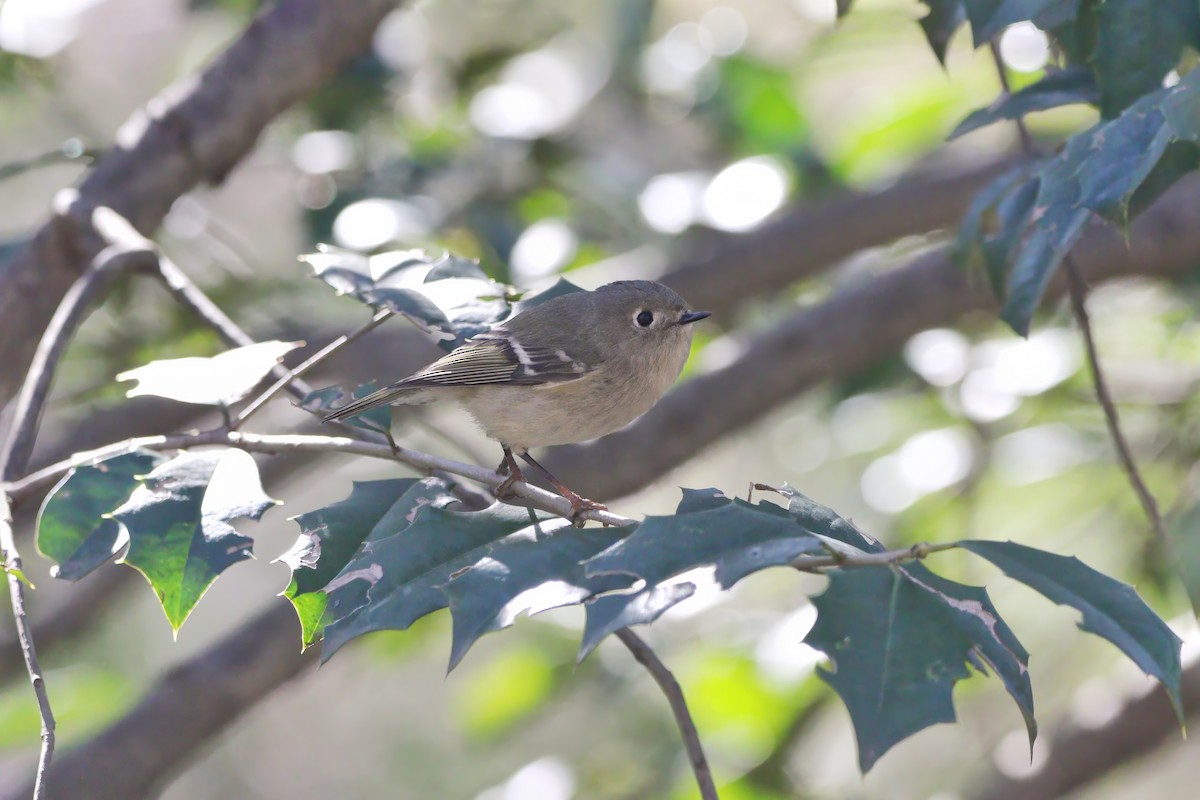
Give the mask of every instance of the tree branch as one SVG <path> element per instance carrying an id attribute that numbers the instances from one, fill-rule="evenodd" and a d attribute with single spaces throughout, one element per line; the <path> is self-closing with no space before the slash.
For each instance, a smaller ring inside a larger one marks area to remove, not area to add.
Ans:
<path id="1" fill-rule="evenodd" d="M 88 224 L 92 208 L 110 206 L 144 232 L 155 231 L 174 201 L 199 183 L 217 184 L 254 146 L 260 134 L 277 115 L 335 75 L 352 58 L 369 47 L 376 24 L 399 3 L 395 0 L 360 0 L 351 4 L 335 0 L 282 0 L 264 12 L 204 72 L 161 94 L 128 122 L 118 137 L 119 145 L 99 159 L 78 190 L 78 198 L 69 212 L 54 216 L 0 271 L 0 316 L 10 334 L 0 340 L 0 404 L 13 395 L 32 358 L 37 334 L 44 329 L 66 291 L 104 246 Z"/>
<path id="2" fill-rule="evenodd" d="M 677 724 L 703 800 L 718 800 L 717 790 L 696 728 L 689 711 L 682 690 L 674 676 L 646 642 L 629 629 L 625 628 L 617 631 L 615 635 L 630 651 L 636 660 L 646 668 L 667 698 Z"/>

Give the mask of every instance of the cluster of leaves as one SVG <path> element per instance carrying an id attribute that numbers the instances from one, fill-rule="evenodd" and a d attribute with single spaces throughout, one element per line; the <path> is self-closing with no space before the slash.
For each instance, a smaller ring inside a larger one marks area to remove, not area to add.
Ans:
<path id="1" fill-rule="evenodd" d="M 454 621 L 449 665 L 453 669 L 482 635 L 507 627 L 520 615 L 581 603 L 587 615 L 578 656 L 582 659 L 608 635 L 630 625 L 650 623 L 706 585 L 725 591 L 745 577 L 771 567 L 826 568 L 830 586 L 813 600 L 819 617 L 806 641 L 828 655 L 834 668 L 820 673 L 845 701 L 854 722 L 864 772 L 896 742 L 934 723 L 954 721 L 953 687 L 972 672 L 995 673 L 1018 705 L 1032 740 L 1036 733 L 1027 653 L 982 589 L 942 578 L 914 559 L 925 551 L 891 553 L 840 516 L 789 488 L 773 489 L 788 505 L 731 499 L 714 490 L 686 490 L 675 513 L 616 528 L 574 528 L 565 520 L 497 502 L 482 510 L 464 510 L 441 479 L 396 479 L 356 483 L 347 499 L 294 517 L 301 532 L 293 548 L 278 558 L 292 569 L 285 595 L 296 606 L 305 647 L 322 640 L 324 660 L 364 633 L 406 629 L 426 614 L 448 607 Z M 56 562 L 55 576 L 75 581 L 117 556 L 146 576 L 176 632 L 212 582 L 229 567 L 250 556 L 253 542 L 231 524 L 241 518 L 257 519 L 276 502 L 264 493 L 253 457 L 229 447 L 166 455 L 138 449 L 76 467 L 51 491 L 39 515 L 38 548 Z M 520 303 L 470 262 L 406 252 L 370 257 L 326 251 L 310 258 L 324 282 L 372 307 L 402 314 L 447 347 L 553 293 L 574 290 L 568 283 Z M 962 541 L 952 545 L 972 552 L 1054 601 L 1080 610 L 1083 628 L 1106 638 L 1165 685 L 1179 710 L 1180 641 L 1129 587 L 1070 559 L 1010 542 Z M 224 406 L 246 395 L 293 345 L 270 341 L 208 358 L 158 362 L 120 376 L 140 380 L 135 391 Z M 321 411 L 336 399 L 328 392 L 302 402 L 308 410 Z M 385 416 L 372 422 L 377 430 L 388 430 Z"/>
<path id="2" fill-rule="evenodd" d="M 1013 168 L 977 194 L 960 230 L 958 249 L 964 260 L 983 267 L 1003 306 L 1003 318 L 1024 336 L 1053 274 L 1085 230 L 1094 213 L 1122 227 L 1181 176 L 1200 165 L 1200 71 L 1187 72 L 1173 85 L 1164 85 L 1185 59 L 1186 48 L 1200 48 L 1200 6 L 1193 0 L 1171 0 L 1150 4 L 1140 0 L 921 0 L 930 10 L 920 22 L 937 57 L 943 61 L 950 38 L 966 22 L 970 23 L 975 47 L 985 46 L 1015 22 L 1032 22 L 1047 33 L 1056 47 L 1060 62 L 1038 81 L 969 115 L 951 135 L 951 139 L 1001 120 L 1017 120 L 1029 113 L 1077 103 L 1097 106 L 1103 118 L 1097 125 L 1072 137 L 1059 154 Z M 850 2 L 838 3 L 841 14 L 849 10 Z"/>

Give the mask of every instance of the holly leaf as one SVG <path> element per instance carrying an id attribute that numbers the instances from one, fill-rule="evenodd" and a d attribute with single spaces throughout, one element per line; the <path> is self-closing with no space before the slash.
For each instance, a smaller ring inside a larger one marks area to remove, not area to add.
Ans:
<path id="1" fill-rule="evenodd" d="M 1088 59 L 1099 85 L 1101 113 L 1106 119 L 1115 117 L 1141 97 L 1160 88 L 1166 75 L 1178 64 L 1186 44 L 1194 43 L 1200 32 L 1200 5 L 1194 0 L 1105 0 L 1095 8 L 1096 46 Z"/>
<path id="2" fill-rule="evenodd" d="M 951 140 L 999 121 L 1019 119 L 1030 113 L 1073 104 L 1097 104 L 1100 99 L 1100 93 L 1090 69 L 1082 66 L 1072 66 L 1065 69 L 1049 73 L 1042 79 L 1010 95 L 1003 95 L 989 106 L 972 112 L 946 137 Z"/>
<path id="3" fill-rule="evenodd" d="M 436 479 L 389 479 L 354 483 L 350 495 L 346 499 L 293 518 L 302 531 L 291 549 L 276 559 L 292 569 L 291 579 L 283 594 L 293 603 L 302 626 L 302 647 L 306 648 L 320 637 L 327 600 L 325 587 L 346 565 L 366 540 L 389 535 L 408 524 L 408 518 L 419 504 L 443 501 L 448 496 L 446 484 Z"/>
<path id="4" fill-rule="evenodd" d="M 128 391 L 127 396 L 155 395 L 186 403 L 208 405 L 229 405 L 243 398 L 269 374 L 287 353 L 303 344 L 299 342 L 268 341 L 230 350 L 209 358 L 195 357 L 151 361 L 147 365 L 116 375 L 118 381 L 136 380 L 139 384 Z"/>
<path id="5" fill-rule="evenodd" d="M 1009 26 L 1015 23 L 1032 20 L 1053 12 L 1056 8 L 1073 5 L 1078 0 L 964 0 L 967 16 L 971 23 L 975 48 L 981 47 L 1000 34 Z"/>
<path id="6" fill-rule="evenodd" d="M 1027 230 L 1008 278 L 1008 289 L 1002 317 L 1021 335 L 1027 335 L 1033 314 L 1053 273 L 1080 236 L 1093 212 L 1123 224 L 1128 221 L 1131 199 L 1174 143 L 1194 149 L 1200 141 L 1200 70 L 1193 70 L 1175 86 L 1144 96 L 1115 119 L 1100 124 L 1070 139 L 1062 154 L 1048 161 L 1036 177 L 1038 187 Z"/>
<path id="7" fill-rule="evenodd" d="M 497 503 L 481 511 L 454 511 L 431 504 L 419 506 L 410 523 L 389 535 L 367 541 L 332 581 L 324 587 L 329 599 L 325 610 L 322 661 L 327 660 L 347 642 L 366 633 L 382 630 L 404 630 L 421 617 L 447 606 L 447 598 L 441 589 L 450 579 L 488 555 L 499 541 L 524 530 L 518 538 L 533 538 L 528 510 Z"/>
<path id="8" fill-rule="evenodd" d="M 966 19 L 966 15 L 962 0 L 921 0 L 922 3 L 929 7 L 929 13 L 919 20 L 928 42 L 939 62 L 944 65 L 947 50 L 950 40 Z"/>
<path id="9" fill-rule="evenodd" d="M 1105 638 L 1119 648 L 1145 672 L 1163 682 L 1182 724 L 1183 717 L 1180 690 L 1182 641 L 1145 603 L 1132 588 L 1089 567 L 1074 557 L 1066 557 L 1011 542 L 967 540 L 958 545 L 990 561 L 1008 576 L 1029 586 L 1057 604 L 1070 606 L 1082 612 L 1081 629 Z"/>
<path id="10" fill-rule="evenodd" d="M 952 693 L 954 684 L 970 675 L 966 665 L 974 643 L 958 628 L 945 603 L 896 570 L 867 568 L 832 572 L 828 590 L 812 599 L 819 612 L 816 623 L 804 641 L 825 653 L 833 663 L 833 670 L 818 668 L 818 675 L 838 693 L 850 713 L 857 741 L 860 767 L 864 774 L 896 743 L 933 724 L 955 721 Z"/>
<path id="11" fill-rule="evenodd" d="M 73 581 L 80 579 L 116 555 L 128 540 L 128 534 L 110 513 L 125 502 L 139 485 L 139 478 L 167 460 L 165 456 L 145 450 L 137 450 L 72 468 L 49 493 L 39 511 L 37 525 L 37 546 L 40 553 L 55 562 L 49 571 L 52 577 Z"/>
<path id="12" fill-rule="evenodd" d="M 370 256 L 323 246 L 319 252 L 300 257 L 316 270 L 317 277 L 342 294 L 347 294 L 375 309 L 388 308 L 406 318 L 446 350 L 451 350 L 508 316 L 512 309 L 509 299 L 511 288 L 489 279 L 476 262 L 446 253 L 436 256 L 418 250 L 396 251 Z"/>
<path id="13" fill-rule="evenodd" d="M 357 387 L 349 393 L 339 386 L 332 386 L 316 390 L 308 394 L 298 402 L 299 407 L 317 416 L 324 417 L 334 410 L 370 394 L 378 388 L 378 382 L 372 381 Z M 339 420 L 339 422 L 353 427 L 381 434 L 390 439 L 393 406 L 385 405 Z"/>
<path id="14" fill-rule="evenodd" d="M 581 563 L 622 539 L 631 529 L 592 528 L 575 531 L 568 520 L 555 519 L 528 529 L 525 535 L 511 535 L 498 542 L 466 571 L 452 577 L 442 589 L 448 599 L 453 621 L 453 633 L 449 669 L 453 669 L 482 635 L 510 626 L 522 611 L 532 615 L 554 608 L 580 603 L 599 593 L 629 587 L 634 580 L 623 575 L 588 576 Z"/>
<path id="15" fill-rule="evenodd" d="M 239 518 L 259 519 L 268 508 L 278 503 L 263 492 L 254 460 L 247 452 L 231 449 L 183 453 L 151 471 L 123 505 L 112 515 L 128 531 L 129 548 L 122 562 L 142 572 L 159 598 L 166 616 L 176 634 L 208 586 L 228 567 L 251 556 L 252 539 L 238 533 L 230 523 Z"/>

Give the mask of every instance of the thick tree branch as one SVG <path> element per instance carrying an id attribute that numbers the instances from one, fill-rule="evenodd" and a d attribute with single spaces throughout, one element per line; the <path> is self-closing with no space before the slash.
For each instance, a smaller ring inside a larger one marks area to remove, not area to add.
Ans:
<path id="1" fill-rule="evenodd" d="M 126 124 L 118 136 L 118 145 L 101 157 L 81 185 L 70 210 L 52 218 L 0 271 L 0 314 L 8 334 L 0 340 L 0 403 L 13 395 L 33 355 L 37 333 L 44 330 L 62 296 L 104 245 L 87 224 L 93 207 L 110 206 L 144 232 L 154 232 L 176 199 L 199 183 L 218 183 L 254 146 L 260 134 L 275 117 L 336 74 L 352 58 L 369 47 L 376 24 L 397 4 L 397 0 L 360 0 L 351 4 L 334 0 L 283 0 L 262 14 L 202 74 L 163 93 Z"/>
<path id="2" fill-rule="evenodd" d="M 897 354 L 908 339 L 922 330 L 955 324 L 969 313 L 997 309 L 988 288 L 974 281 L 943 249 L 918 258 L 910 264 L 846 288 L 818 305 L 802 310 L 745 342 L 738 357 L 726 366 L 690 380 L 672 392 L 633 425 L 593 443 L 556 448 L 541 460 L 553 473 L 588 496 L 602 500 L 619 497 L 642 488 L 648 480 L 688 460 L 713 441 L 745 427 L 793 397 L 825 381 L 853 376 Z M 1200 179 L 1193 177 L 1182 180 L 1131 226 L 1128 246 L 1115 228 L 1096 224 L 1076 247 L 1073 255 L 1086 278 L 1094 283 L 1120 276 L 1182 277 L 1195 272 L 1200 245 Z M 1061 274 L 1050 286 L 1048 299 L 1060 298 L 1067 287 Z M 620 463 L 623 469 L 595 469 L 596 465 Z"/>

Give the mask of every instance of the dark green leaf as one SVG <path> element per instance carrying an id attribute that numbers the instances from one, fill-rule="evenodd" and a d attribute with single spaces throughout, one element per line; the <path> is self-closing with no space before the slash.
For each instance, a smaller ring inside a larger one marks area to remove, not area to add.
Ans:
<path id="1" fill-rule="evenodd" d="M 559 296 L 581 291 L 582 289 L 564 278 L 559 278 L 553 285 L 538 293 L 523 298 L 514 304 L 512 314 L 516 314 Z"/>
<path id="2" fill-rule="evenodd" d="M 433 256 L 418 250 L 390 252 L 368 257 L 357 253 L 324 247 L 319 252 L 301 257 L 314 268 L 318 277 L 340 293 L 348 294 L 373 308 L 388 308 L 406 318 L 446 350 L 451 350 L 510 314 L 509 287 L 492 281 L 479 267 L 477 263 L 448 254 Z"/>
<path id="3" fill-rule="evenodd" d="M 949 136 L 950 140 L 998 121 L 1018 119 L 1029 113 L 1079 103 L 1096 104 L 1099 100 L 1099 93 L 1090 70 L 1081 66 L 1072 66 L 1060 71 L 1051 73 L 1035 83 L 1011 95 L 1004 95 L 988 107 L 973 112 L 964 119 Z"/>
<path id="4" fill-rule="evenodd" d="M 586 605 L 586 622 L 578 657 L 581 662 L 604 638 L 618 630 L 637 624 L 648 624 L 656 620 L 666 611 L 693 595 L 697 588 L 696 584 L 685 581 L 675 583 L 666 583 L 647 590 L 636 591 L 632 596 L 621 594 L 608 594 L 593 598 Z"/>
<path id="5" fill-rule="evenodd" d="M 267 341 L 227 351 L 210 358 L 194 357 L 176 359 L 156 360 L 146 365 L 117 375 L 118 381 L 137 380 L 139 384 L 127 392 L 127 396 L 155 395 L 187 403 L 210 405 L 229 405 L 245 397 L 280 361 L 284 355 L 303 344 L 299 342 Z"/>
<path id="6" fill-rule="evenodd" d="M 1164 78 L 1177 64 L 1184 48 L 1200 29 L 1200 5 L 1194 0 L 1105 0 L 1096 8 L 1097 39 L 1095 49 L 1089 60 L 1095 73 L 1101 96 L 1100 106 L 1103 117 L 1113 118 L 1140 98 L 1160 88 Z"/>
<path id="7" fill-rule="evenodd" d="M 346 565 L 365 540 L 393 533 L 408 524 L 404 518 L 420 503 L 433 502 L 446 494 L 445 485 L 432 479 L 389 479 L 355 483 L 348 498 L 317 510 L 298 515 L 294 520 L 302 530 L 292 549 L 277 558 L 292 569 L 292 578 L 284 593 L 294 604 L 302 626 L 303 646 L 307 647 L 319 638 L 327 600 L 324 588 Z"/>
<path id="8" fill-rule="evenodd" d="M 57 563 L 50 570 L 52 576 L 74 581 L 84 576 L 114 556 L 128 541 L 128 535 L 117 520 L 108 515 L 125 502 L 139 485 L 139 477 L 148 473 L 167 459 L 163 456 L 146 450 L 139 450 L 74 468 L 50 491 L 39 512 L 37 527 L 37 546 L 40 553 Z"/>
<path id="9" fill-rule="evenodd" d="M 1169 556 L 1176 572 L 1178 573 L 1187 592 L 1195 613 L 1200 617 L 1200 503 L 1192 505 L 1182 513 L 1175 516 L 1170 527 L 1170 545 Z"/>
<path id="10" fill-rule="evenodd" d="M 396 533 L 367 541 L 325 589 L 329 599 L 325 610 L 322 660 L 327 660 L 345 643 L 366 633 L 382 630 L 405 630 L 420 617 L 447 606 L 447 600 L 441 589 L 454 575 L 488 556 L 496 543 L 510 535 L 529 540 L 534 537 L 527 510 L 497 503 L 484 510 L 473 512 L 452 511 L 432 505 L 420 505 L 410 524 L 400 527 Z"/>
<path id="11" fill-rule="evenodd" d="M 470 568 L 452 578 L 442 589 L 448 599 L 453 621 L 453 638 L 449 669 L 453 669 L 481 635 L 508 627 L 522 611 L 532 615 L 549 609 L 579 603 L 599 593 L 629 587 L 633 579 L 622 576 L 587 576 L 581 563 L 618 541 L 629 533 L 628 529 L 598 528 L 575 530 L 567 520 L 549 520 L 532 530 L 533 538 L 510 536 L 498 542 Z"/>
<path id="12" fill-rule="evenodd" d="M 1005 209 L 1001 205 L 1030 184 L 1031 165 L 1022 164 L 1004 173 L 976 193 L 961 222 L 953 251 L 954 258 L 965 267 L 983 266 L 993 290 L 999 298 L 1003 296 L 1004 271 L 1007 266 L 1007 253 L 999 254 L 1001 270 L 992 269 L 992 259 L 988 257 L 988 242 L 997 240 L 996 234 L 985 234 L 985 222 L 988 217 L 998 217 L 998 227 L 1003 231 L 1014 218 L 1010 211 L 1006 216 Z M 1036 196 L 1036 182 L 1032 192 L 1026 192 L 1030 206 Z M 1010 236 L 1015 236 L 1020 232 L 1018 228 L 1010 232 Z M 1020 218 L 1019 225 L 1024 227 L 1024 219 Z M 1010 241 L 1001 235 L 999 241 Z"/>
<path id="13" fill-rule="evenodd" d="M 853 0 L 837 0 L 837 16 L 840 18 L 846 15 L 850 10 Z"/>
<path id="14" fill-rule="evenodd" d="M 975 47 L 980 47 L 1003 32 L 1008 26 L 1018 22 L 1029 21 L 1055 11 L 1059 7 L 1071 4 L 1072 0 L 964 0 L 967 16 L 971 23 Z"/>
<path id="15" fill-rule="evenodd" d="M 819 617 L 804 642 L 824 652 L 833 661 L 833 670 L 819 669 L 819 675 L 837 691 L 849 710 L 857 739 L 861 771 L 867 772 L 886 751 L 901 740 L 933 724 L 955 721 L 952 693 L 955 682 L 970 676 L 966 665 L 974 643 L 958 628 L 945 603 L 895 570 L 871 568 L 833 571 L 828 590 L 813 599 Z"/>
<path id="16" fill-rule="evenodd" d="M 177 631 L 215 578 L 231 565 L 251 556 L 252 539 L 237 533 L 230 523 L 241 517 L 256 519 L 277 502 L 263 493 L 254 459 L 242 450 L 228 449 L 182 454 L 154 469 L 113 516 L 128 530 L 129 548 L 123 562 L 139 570 L 147 578 L 160 600 L 171 627 Z"/>
<path id="17" fill-rule="evenodd" d="M 962 0 L 920 0 L 931 9 L 928 14 L 920 19 L 920 23 L 929 44 L 940 63 L 944 64 L 949 41 L 965 20 L 966 15 Z"/>
<path id="18" fill-rule="evenodd" d="M 788 510 L 791 516 L 806 530 L 811 534 L 822 538 L 827 547 L 840 543 L 860 552 L 881 552 L 886 550 L 878 540 L 860 531 L 851 523 L 843 518 L 831 509 L 812 500 L 787 484 L 777 487 L 759 487 L 779 493 L 788 499 Z"/>
<path id="19" fill-rule="evenodd" d="M 370 394 L 378 388 L 378 382 L 373 381 L 356 387 L 347 397 L 347 392 L 339 386 L 333 386 L 313 391 L 299 401 L 299 407 L 323 418 L 333 410 Z M 382 434 L 390 438 L 393 407 L 388 404 L 339 420 L 342 424 Z"/>
<path id="20" fill-rule="evenodd" d="M 1081 629 L 1102 636 L 1124 652 L 1145 672 L 1163 682 L 1182 720 L 1180 689 L 1181 663 L 1181 641 L 1130 587 L 1090 568 L 1074 557 L 1065 557 L 1011 542 L 969 540 L 960 542 L 959 546 L 989 560 L 1010 577 L 1024 583 L 1058 604 L 1070 606 L 1082 612 Z"/>
<path id="21" fill-rule="evenodd" d="M 1200 137 L 1200 70 L 1192 71 L 1175 86 L 1143 97 L 1116 119 L 1104 122 L 1072 138 L 1063 152 L 1042 167 L 1027 238 L 1020 247 L 1008 281 L 1008 290 L 1003 315 L 1018 333 L 1026 334 L 1033 314 L 1055 269 L 1078 239 L 1093 212 L 1120 222 L 1126 221 L 1132 196 L 1161 160 L 1171 144 L 1182 141 L 1194 146 Z"/>

